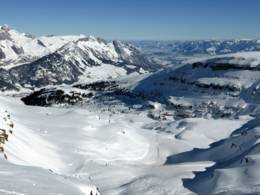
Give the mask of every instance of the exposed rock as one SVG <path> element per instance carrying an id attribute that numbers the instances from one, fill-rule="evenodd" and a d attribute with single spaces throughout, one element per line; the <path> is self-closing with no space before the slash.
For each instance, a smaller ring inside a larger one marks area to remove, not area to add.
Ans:
<path id="1" fill-rule="evenodd" d="M 73 105 L 83 101 L 84 98 L 91 98 L 93 95 L 93 93 L 82 93 L 75 91 L 70 91 L 67 93 L 66 93 L 61 89 L 52 88 L 50 89 L 43 88 L 42 90 L 36 91 L 29 95 L 21 99 L 26 105 L 41 106 L 49 106 L 55 104 L 62 104 Z"/>
<path id="2" fill-rule="evenodd" d="M 19 55 L 24 53 L 24 51 L 22 47 L 19 47 L 15 45 L 14 45 L 11 47 L 16 54 Z"/>
<path id="3" fill-rule="evenodd" d="M 115 81 L 98 81 L 100 82 L 96 82 L 88 84 L 79 84 L 72 86 L 74 87 L 82 89 L 85 89 L 97 91 L 107 91 L 111 90 L 116 89 L 117 85 L 118 86 Z"/>
<path id="4" fill-rule="evenodd" d="M 1 48 L 0 49 L 0 59 L 4 59 L 6 57 L 5 54 Z"/>

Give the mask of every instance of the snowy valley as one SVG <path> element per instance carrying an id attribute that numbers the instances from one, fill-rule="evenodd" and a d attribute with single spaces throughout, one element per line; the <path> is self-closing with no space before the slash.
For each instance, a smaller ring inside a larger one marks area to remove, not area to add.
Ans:
<path id="1" fill-rule="evenodd" d="M 0 31 L 0 112 L 0 194 L 33 195 L 98 195 L 102 194 L 113 195 L 140 195 L 151 194 L 162 195 L 197 194 L 201 195 L 220 194 L 260 194 L 259 182 L 260 150 L 259 144 L 260 132 L 260 40 L 204 41 L 169 43 L 161 42 L 124 42 L 116 41 L 108 42 L 102 39 L 84 35 L 74 36 L 48 36 L 38 37 L 25 33 L 20 33 L 7 26 L 1 26 Z"/>

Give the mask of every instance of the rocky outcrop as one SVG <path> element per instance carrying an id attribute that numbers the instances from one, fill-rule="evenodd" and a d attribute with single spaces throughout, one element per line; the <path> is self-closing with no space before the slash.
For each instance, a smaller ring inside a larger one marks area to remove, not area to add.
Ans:
<path id="1" fill-rule="evenodd" d="M 97 82 L 85 84 L 78 84 L 73 86 L 73 87 L 86 90 L 103 91 L 108 91 L 115 90 L 118 85 L 115 81 L 99 81 Z"/>
<path id="2" fill-rule="evenodd" d="M 5 58 L 6 57 L 5 54 L 1 48 L 0 49 L 0 60 Z"/>
<path id="3" fill-rule="evenodd" d="M 93 95 L 93 93 L 89 92 L 85 92 L 73 91 L 73 89 L 67 92 L 61 89 L 56 88 L 52 88 L 48 89 L 44 88 L 42 90 L 36 91 L 29 95 L 21 99 L 26 105 L 40 106 L 44 106 L 59 105 L 59 104 L 66 105 L 73 105 L 81 102 L 86 98 L 90 99 Z"/>
<path id="4" fill-rule="evenodd" d="M 12 121 L 10 114 L 6 111 L 2 112 L 0 112 L 0 152 L 3 153 L 3 157 L 6 159 L 8 159 L 8 157 L 6 153 L 5 152 L 5 143 L 9 141 L 10 137 L 13 133 L 14 123 Z"/>
<path id="5" fill-rule="evenodd" d="M 14 76 L 8 71 L 4 69 L 0 68 L 0 89 L 1 91 L 12 90 L 18 90 L 17 86 L 15 85 L 17 80 L 16 80 L 15 76 Z"/>

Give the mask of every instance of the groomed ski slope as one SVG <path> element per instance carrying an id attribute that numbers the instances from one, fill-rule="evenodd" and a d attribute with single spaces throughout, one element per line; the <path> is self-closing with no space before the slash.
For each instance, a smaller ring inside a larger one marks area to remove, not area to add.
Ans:
<path id="1" fill-rule="evenodd" d="M 248 122 L 252 118 L 244 117 L 238 120 L 212 119 L 185 119 L 177 121 L 170 120 L 158 122 L 147 117 L 147 111 L 131 111 L 123 113 L 116 108 L 101 111 L 95 107 L 49 108 L 25 106 L 18 98 L 0 96 L 0 112 L 8 111 L 14 124 L 13 133 L 5 145 L 6 161 L 1 153 L 0 168 L 0 194 L 27 194 L 31 195 L 38 194 L 90 194 L 91 190 L 98 193 L 97 189 L 102 194 L 193 194 L 193 187 L 184 186 L 183 179 L 191 179 L 195 176 L 193 172 L 204 172 L 206 168 L 214 166 L 215 162 L 210 158 L 203 158 L 199 160 L 191 160 L 188 156 L 180 160 L 183 162 L 172 163 L 177 155 L 199 148 L 210 151 L 211 144 L 223 139 L 228 139 L 232 132 Z M 236 156 L 236 152 L 231 154 Z"/>

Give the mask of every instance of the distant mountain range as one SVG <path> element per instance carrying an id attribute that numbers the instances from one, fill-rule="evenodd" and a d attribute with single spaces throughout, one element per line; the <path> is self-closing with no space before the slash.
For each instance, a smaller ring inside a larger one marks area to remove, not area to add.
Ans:
<path id="1" fill-rule="evenodd" d="M 177 64 L 181 63 L 185 58 L 192 58 L 196 56 L 211 56 L 227 54 L 241 52 L 260 51 L 260 39 L 233 39 L 229 40 L 202 40 L 180 41 L 129 41 L 129 43 L 133 44 L 142 49 L 144 53 L 158 63 L 166 65 Z"/>
<path id="2" fill-rule="evenodd" d="M 176 55 L 188 55 L 186 56 L 193 55 L 191 56 L 198 55 L 217 55 L 233 53 L 239 52 L 254 51 L 260 51 L 260 39 L 233 39 L 229 40 L 202 40 L 180 41 L 131 41 L 128 43 L 132 43 L 144 49 L 147 53 L 159 55 L 161 53 L 162 55 L 168 53 Z"/>

